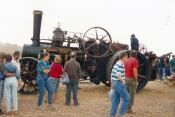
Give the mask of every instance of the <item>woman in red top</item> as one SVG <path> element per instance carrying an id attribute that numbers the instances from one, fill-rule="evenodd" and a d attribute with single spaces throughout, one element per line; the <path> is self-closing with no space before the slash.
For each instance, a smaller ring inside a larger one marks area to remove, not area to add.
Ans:
<path id="1" fill-rule="evenodd" d="M 62 74 L 63 68 L 61 64 L 62 60 L 60 56 L 58 55 L 56 55 L 54 59 L 54 61 L 51 65 L 50 70 L 50 79 L 49 77 L 51 84 L 54 94 L 53 92 L 53 101 L 55 101 L 57 96 L 57 92 L 59 87 L 60 79 Z"/>

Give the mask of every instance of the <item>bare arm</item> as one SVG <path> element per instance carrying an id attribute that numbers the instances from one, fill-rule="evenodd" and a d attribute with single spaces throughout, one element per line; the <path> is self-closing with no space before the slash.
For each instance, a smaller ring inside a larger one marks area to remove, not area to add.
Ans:
<path id="1" fill-rule="evenodd" d="M 120 73 L 117 73 L 116 75 L 119 80 L 124 84 L 125 84 L 125 80 L 122 78 Z"/>
<path id="2" fill-rule="evenodd" d="M 7 77 L 11 77 L 15 76 L 15 73 L 11 73 L 6 71 L 4 65 L 2 64 L 0 64 L 0 71 Z"/>
<path id="3" fill-rule="evenodd" d="M 138 76 L 138 72 L 137 68 L 135 68 L 133 69 L 134 77 L 137 81 Z"/>

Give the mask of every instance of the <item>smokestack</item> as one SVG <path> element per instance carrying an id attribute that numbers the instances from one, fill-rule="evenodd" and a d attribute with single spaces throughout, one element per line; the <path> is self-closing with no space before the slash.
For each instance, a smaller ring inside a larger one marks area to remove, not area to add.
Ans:
<path id="1" fill-rule="evenodd" d="M 34 18 L 33 30 L 32 45 L 35 46 L 40 46 L 40 34 L 41 24 L 42 16 L 43 12 L 38 10 L 34 10 L 33 12 Z"/>

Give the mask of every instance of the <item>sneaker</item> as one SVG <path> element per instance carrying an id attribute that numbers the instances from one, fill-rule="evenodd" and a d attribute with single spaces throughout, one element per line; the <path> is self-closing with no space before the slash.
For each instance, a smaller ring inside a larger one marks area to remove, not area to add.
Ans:
<path id="1" fill-rule="evenodd" d="M 74 104 L 74 106 L 79 106 L 80 104 L 81 103 L 78 103 Z"/>
<path id="2" fill-rule="evenodd" d="M 38 110 L 46 110 L 46 108 L 41 107 L 43 106 L 38 106 Z"/>
<path id="3" fill-rule="evenodd" d="M 70 103 L 65 103 L 66 106 L 70 106 Z"/>
<path id="4" fill-rule="evenodd" d="M 51 104 L 49 104 L 48 107 L 49 110 L 57 110 L 57 108 Z"/>
<path id="5" fill-rule="evenodd" d="M 116 117 L 126 117 L 123 115 L 117 114 Z"/>
<path id="6" fill-rule="evenodd" d="M 134 114 L 137 113 L 132 110 L 128 110 L 127 113 L 132 114 Z"/>

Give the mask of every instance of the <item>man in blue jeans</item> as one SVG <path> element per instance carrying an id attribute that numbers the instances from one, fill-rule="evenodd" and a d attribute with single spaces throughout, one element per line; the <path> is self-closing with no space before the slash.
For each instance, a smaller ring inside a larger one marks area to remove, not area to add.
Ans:
<path id="1" fill-rule="evenodd" d="M 70 60 L 66 62 L 64 68 L 64 72 L 67 72 L 69 77 L 70 81 L 67 85 L 66 83 L 67 90 L 66 91 L 66 105 L 69 106 L 70 104 L 71 95 L 71 91 L 73 91 L 73 95 L 74 105 L 77 106 L 79 105 L 77 96 L 78 90 L 79 79 L 81 75 L 81 70 L 80 65 L 76 60 L 76 54 L 75 52 L 71 52 L 70 56 L 71 58 Z"/>
<path id="2" fill-rule="evenodd" d="M 157 66 L 157 70 L 159 81 L 162 81 L 163 80 L 163 76 L 164 62 L 164 57 L 163 56 L 159 58 L 159 61 Z"/>
<path id="3" fill-rule="evenodd" d="M 128 92 L 127 93 L 127 88 L 125 82 L 125 74 L 124 63 L 127 59 L 127 54 L 126 52 L 122 52 L 121 54 L 120 52 L 119 58 L 119 62 L 118 60 L 114 66 L 113 66 L 111 74 L 111 79 L 112 87 L 114 90 L 114 94 L 112 100 L 112 104 L 110 113 L 110 117 L 115 117 L 117 110 L 120 100 L 121 98 L 122 100 L 122 102 L 120 110 L 118 114 L 116 115 L 119 117 L 124 117 L 124 115 L 126 112 L 127 106 L 128 108 L 128 103 L 130 98 Z"/>

